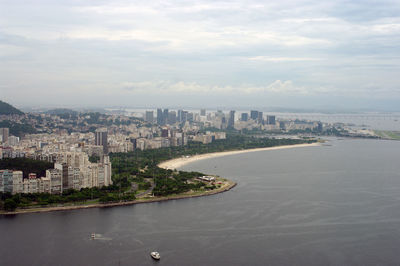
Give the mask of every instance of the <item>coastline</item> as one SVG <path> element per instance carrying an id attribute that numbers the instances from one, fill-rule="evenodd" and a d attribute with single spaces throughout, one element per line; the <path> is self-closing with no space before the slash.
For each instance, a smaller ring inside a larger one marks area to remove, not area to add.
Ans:
<path id="1" fill-rule="evenodd" d="M 287 145 L 270 147 L 258 148 L 250 149 L 238 150 L 219 152 L 209 153 L 196 155 L 188 157 L 182 157 L 169 160 L 160 163 L 160 164 L 156 165 L 161 168 L 168 169 L 172 170 L 177 169 L 185 165 L 196 161 L 225 156 L 227 156 L 245 153 L 262 151 L 275 150 L 294 148 L 307 147 L 314 146 L 318 146 L 321 144 L 317 142 L 316 143 L 304 144 Z"/>
<path id="2" fill-rule="evenodd" d="M 42 207 L 23 209 L 19 209 L 12 212 L 0 212 L 0 215 L 12 215 L 28 213 L 35 213 L 72 210 L 95 208 L 105 208 L 119 206 L 125 206 L 137 204 L 159 202 L 165 201 L 207 196 L 225 192 L 230 190 L 235 187 L 237 183 L 227 179 L 226 180 L 226 185 L 210 191 L 192 192 L 161 197 L 150 197 L 137 199 L 133 201 L 120 202 L 88 204 L 68 206 Z M 318 143 L 287 145 L 270 147 L 249 149 L 218 152 L 203 154 L 187 157 L 175 158 L 158 164 L 158 167 L 166 169 L 176 169 L 190 163 L 200 160 L 232 155 L 251 152 L 286 149 L 315 146 L 319 146 L 321 144 L 317 142 Z"/>
<path id="3" fill-rule="evenodd" d="M 0 215 L 11 215 L 31 213 L 38 213 L 59 211 L 76 210 L 82 209 L 97 208 L 104 208 L 120 206 L 125 206 L 137 204 L 148 203 L 160 202 L 172 200 L 176 200 L 190 198 L 200 197 L 213 195 L 225 192 L 235 187 L 238 183 L 228 180 L 227 179 L 227 184 L 217 189 L 206 191 L 194 193 L 186 193 L 167 196 L 161 197 L 151 197 L 143 198 L 132 201 L 121 202 L 107 203 L 100 203 L 84 205 L 68 206 L 45 207 L 41 207 L 28 209 L 21 209 L 11 212 L 0 212 Z"/>

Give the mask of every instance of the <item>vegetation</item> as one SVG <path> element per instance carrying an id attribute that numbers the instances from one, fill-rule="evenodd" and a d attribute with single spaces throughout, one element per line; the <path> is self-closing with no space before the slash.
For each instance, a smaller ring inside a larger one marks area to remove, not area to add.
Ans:
<path id="1" fill-rule="evenodd" d="M 11 105 L 7 103 L 0 100 L 0 115 L 20 115 L 24 114 L 24 113 Z"/>
<path id="2" fill-rule="evenodd" d="M 23 176 L 24 178 L 28 178 L 29 173 L 36 173 L 37 177 L 41 177 L 46 175 L 46 170 L 54 167 L 54 164 L 46 161 L 36 160 L 31 159 L 27 158 L 6 158 L 1 160 L 0 161 L 0 169 L 16 170 L 20 170 L 23 172 Z"/>
<path id="3" fill-rule="evenodd" d="M 0 121 L 0 128 L 4 127 L 9 128 L 9 133 L 12 135 L 21 137 L 22 136 L 25 134 L 32 134 L 37 133 L 37 130 L 30 125 L 29 124 L 19 123 L 8 120 L 2 120 L 4 121 Z"/>
<path id="4" fill-rule="evenodd" d="M 387 139 L 400 140 L 400 131 L 387 131 L 375 130 L 374 133 L 378 136 L 382 138 Z"/>
<path id="5" fill-rule="evenodd" d="M 134 187 L 143 192 L 152 188 L 155 196 L 165 196 L 192 191 L 202 191 L 215 189 L 217 186 L 194 179 L 204 175 L 203 173 L 172 170 L 157 167 L 160 162 L 177 157 L 198 154 L 242 149 L 246 149 L 315 142 L 315 140 L 305 139 L 278 139 L 248 136 L 230 132 L 225 140 L 217 140 L 210 144 L 204 144 L 196 142 L 190 142 L 185 146 L 163 148 L 142 151 L 138 150 L 128 153 L 118 153 L 110 155 L 113 167 L 112 179 L 113 185 L 100 188 L 85 188 L 78 191 L 70 189 L 65 191 L 60 195 L 54 195 L 45 193 L 21 194 L 0 193 L 0 209 L 11 211 L 20 208 L 47 206 L 52 206 L 60 204 L 75 204 L 117 202 L 135 200 L 135 191 Z M 6 159 L 0 161 L 0 169 L 17 169 L 24 170 L 24 174 L 54 167 L 43 162 L 26 159 Z M 92 157 L 91 161 L 95 161 L 99 158 Z"/>
<path id="6" fill-rule="evenodd" d="M 164 196 L 204 188 L 204 184 L 200 182 L 189 183 L 188 181 L 196 177 L 201 176 L 205 174 L 195 172 L 175 171 L 163 169 L 157 166 L 160 162 L 182 156 L 234 150 L 257 148 L 315 142 L 315 140 L 305 139 L 281 139 L 253 137 L 237 134 L 227 134 L 227 139 L 221 140 L 217 140 L 209 144 L 204 144 L 197 142 L 190 142 L 185 146 L 172 147 L 157 149 L 143 150 L 145 151 L 138 150 L 128 153 L 123 153 L 111 154 L 111 159 L 113 167 L 113 181 L 118 183 L 123 188 L 129 188 L 133 182 L 137 179 L 151 178 L 155 182 L 154 195 L 160 195 Z"/>

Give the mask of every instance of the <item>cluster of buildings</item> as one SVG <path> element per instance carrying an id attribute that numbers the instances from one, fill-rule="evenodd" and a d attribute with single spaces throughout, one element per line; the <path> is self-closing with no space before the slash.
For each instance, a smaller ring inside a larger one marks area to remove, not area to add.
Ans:
<path id="1" fill-rule="evenodd" d="M 94 113 L 80 113 L 59 115 L 51 114 L 25 114 L 21 116 L 14 116 L 0 117 L 0 120 L 9 120 L 16 123 L 27 123 L 37 130 L 38 134 L 27 134 L 20 138 L 10 135 L 9 128 L 0 128 L 0 159 L 23 157 L 48 161 L 54 163 L 54 168 L 46 170 L 46 176 L 37 176 L 33 174 L 24 177 L 21 171 L 0 170 L 0 192 L 27 193 L 46 192 L 56 194 L 62 193 L 64 189 L 76 189 L 106 186 L 112 184 L 111 175 L 111 164 L 108 154 L 130 152 L 137 149 L 142 150 L 186 145 L 190 140 L 207 144 L 217 140 L 226 138 L 226 130 L 234 130 L 253 129 L 277 131 L 297 129 L 322 128 L 322 124 L 314 122 L 288 121 L 276 120 L 275 115 L 265 115 L 261 112 L 255 110 L 239 113 L 235 111 L 224 112 L 220 110 L 209 112 L 202 108 L 199 112 L 192 112 L 181 110 L 158 109 L 143 112 L 143 120 L 121 113 L 104 114 Z M 95 163 L 89 161 L 91 155 L 101 159 Z"/>
<path id="2" fill-rule="evenodd" d="M 64 190 L 71 189 L 79 190 L 83 188 L 100 187 L 107 186 L 112 184 L 111 173 L 111 163 L 108 156 L 103 156 L 98 164 L 89 162 L 87 153 L 70 153 L 63 153 L 41 159 L 55 160 L 54 168 L 46 170 L 46 176 L 39 177 L 34 173 L 29 173 L 27 178 L 23 178 L 23 172 L 18 170 L 16 171 L 4 169 L 0 171 L 0 192 L 8 192 L 13 194 L 20 193 L 42 193 L 61 194 Z"/>

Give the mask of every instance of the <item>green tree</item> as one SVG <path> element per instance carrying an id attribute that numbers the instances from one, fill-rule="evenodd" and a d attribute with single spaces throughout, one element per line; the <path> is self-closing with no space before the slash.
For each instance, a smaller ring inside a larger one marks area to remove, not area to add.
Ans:
<path id="1" fill-rule="evenodd" d="M 13 211 L 17 208 L 17 204 L 14 200 L 9 198 L 10 199 L 6 199 L 4 205 L 4 209 L 7 211 Z"/>

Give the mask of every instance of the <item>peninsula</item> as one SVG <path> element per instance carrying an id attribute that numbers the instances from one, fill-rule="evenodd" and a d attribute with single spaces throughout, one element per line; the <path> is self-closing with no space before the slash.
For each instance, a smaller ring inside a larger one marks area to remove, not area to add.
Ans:
<path id="1" fill-rule="evenodd" d="M 25 195 L 20 193 L 17 198 L 22 202 L 27 202 L 28 198 L 32 200 L 28 204 L 19 206 L 13 210 L 0 212 L 6 214 L 55 211 L 131 205 L 135 204 L 204 196 L 211 195 L 229 190 L 237 184 L 228 179 L 215 176 L 213 181 L 206 181 L 201 178 L 206 174 L 195 172 L 188 172 L 175 170 L 186 164 L 199 160 L 248 152 L 305 147 L 318 145 L 314 139 L 272 139 L 231 136 L 225 140 L 217 141 L 215 145 L 191 143 L 184 149 L 170 148 L 139 151 L 131 153 L 110 154 L 113 164 L 113 177 L 114 185 L 100 189 L 95 188 L 78 191 L 71 191 L 64 195 L 45 195 L 53 200 L 47 202 L 43 200 L 43 193 Z M 243 146 L 252 147 L 246 150 Z"/>

